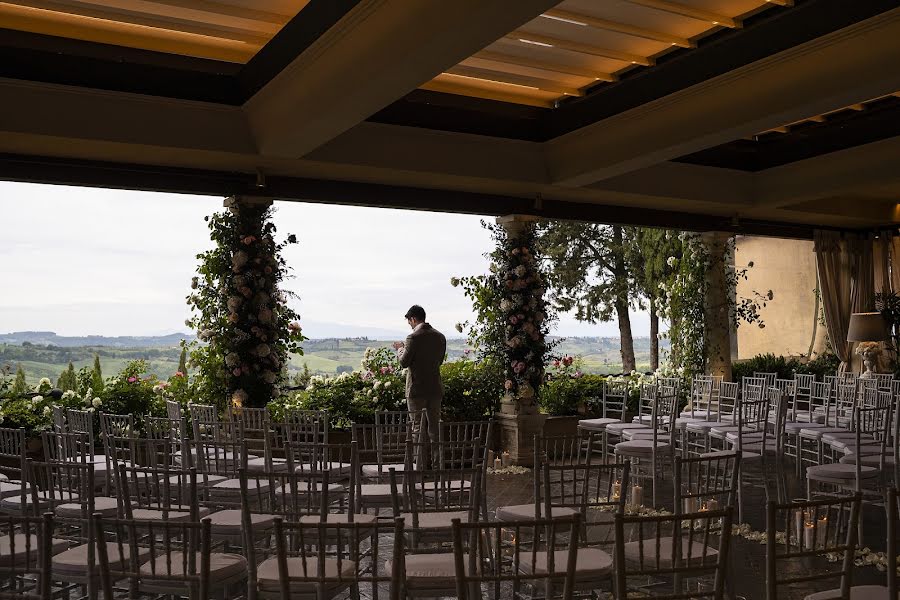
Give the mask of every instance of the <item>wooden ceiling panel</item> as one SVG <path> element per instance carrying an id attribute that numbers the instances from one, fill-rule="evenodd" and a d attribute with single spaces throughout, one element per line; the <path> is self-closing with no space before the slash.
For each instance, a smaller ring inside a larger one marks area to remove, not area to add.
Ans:
<path id="1" fill-rule="evenodd" d="M 534 20 L 520 30 L 525 33 L 532 32 L 581 44 L 614 51 L 618 53 L 630 54 L 642 57 L 651 56 L 669 48 L 671 44 L 608 30 L 547 18 L 540 18 Z"/>
<path id="2" fill-rule="evenodd" d="M 280 31 L 283 26 L 307 4 L 309 0 L 212 1 L 211 0 L 7 0 L 0 3 L 0 17 L 5 27 L 29 32 L 176 54 L 240 63 L 246 62 Z"/>
<path id="3" fill-rule="evenodd" d="M 792 0 L 604 0 L 565 0 L 507 35 L 478 54 L 444 73 L 473 74 L 472 68 L 490 71 L 491 79 L 518 84 L 527 83 L 526 78 L 534 78 L 542 91 L 564 90 L 557 100 L 579 95 L 596 81 L 613 81 L 635 68 L 654 67 L 657 58 L 679 48 L 689 51 L 697 46 L 697 40 L 724 27 L 739 28 L 742 16 L 761 11 L 774 4 L 790 5 Z M 463 94 L 478 97 L 483 86 L 475 86 L 466 91 L 467 81 L 459 81 Z"/>
<path id="4" fill-rule="evenodd" d="M 623 0 L 610 0 L 603 2 L 597 2 L 593 0 L 565 0 L 558 8 L 574 12 L 658 31 L 685 38 L 691 38 L 701 34 L 709 29 L 710 23 L 670 13 L 659 11 Z"/>

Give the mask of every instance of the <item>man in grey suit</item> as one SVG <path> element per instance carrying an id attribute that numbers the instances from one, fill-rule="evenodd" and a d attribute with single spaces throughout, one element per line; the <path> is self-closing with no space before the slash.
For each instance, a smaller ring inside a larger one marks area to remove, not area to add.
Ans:
<path id="1" fill-rule="evenodd" d="M 438 441 L 443 389 L 440 372 L 440 368 L 446 353 L 446 340 L 444 335 L 425 322 L 426 314 L 422 306 L 414 305 L 406 312 L 406 319 L 413 331 L 404 342 L 395 342 L 394 347 L 398 352 L 401 366 L 407 368 L 406 395 L 409 411 L 415 411 L 425 409 L 427 417 L 429 438 L 433 441 Z"/>

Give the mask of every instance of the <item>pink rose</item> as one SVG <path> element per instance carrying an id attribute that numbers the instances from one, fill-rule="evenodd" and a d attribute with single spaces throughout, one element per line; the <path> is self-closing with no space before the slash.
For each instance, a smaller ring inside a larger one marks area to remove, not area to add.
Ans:
<path id="1" fill-rule="evenodd" d="M 560 367 L 560 362 L 558 359 L 553 361 L 553 366 L 557 368 Z"/>
<path id="2" fill-rule="evenodd" d="M 241 368 L 234 368 L 232 372 L 235 377 L 241 376 L 242 370 Z"/>
<path id="3" fill-rule="evenodd" d="M 185 376 L 183 372 L 179 371 L 176 371 L 175 376 L 178 377 L 183 377 Z"/>
<path id="4" fill-rule="evenodd" d="M 512 389 L 513 385 L 513 381 L 511 380 L 506 380 L 504 385 L 505 389 L 510 390 Z"/>
<path id="5" fill-rule="evenodd" d="M 137 378 L 133 376 L 127 378 L 127 382 L 130 383 L 135 383 L 137 380 Z"/>
<path id="6" fill-rule="evenodd" d="M 390 372 L 390 371 L 389 367 L 385 366 L 382 366 L 380 370 L 381 374 L 384 375 Z"/>
<path id="7" fill-rule="evenodd" d="M 509 317 L 509 321 L 512 325 L 516 325 L 518 323 L 518 319 L 514 316 Z"/>

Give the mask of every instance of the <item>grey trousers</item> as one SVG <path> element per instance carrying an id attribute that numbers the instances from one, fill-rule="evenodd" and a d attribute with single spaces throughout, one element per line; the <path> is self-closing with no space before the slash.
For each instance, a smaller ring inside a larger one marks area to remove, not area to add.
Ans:
<path id="1" fill-rule="evenodd" d="M 419 399 L 407 398 L 409 411 L 418 411 L 425 409 L 426 413 L 428 437 L 431 442 L 439 442 L 439 427 L 441 411 L 441 399 Z"/>

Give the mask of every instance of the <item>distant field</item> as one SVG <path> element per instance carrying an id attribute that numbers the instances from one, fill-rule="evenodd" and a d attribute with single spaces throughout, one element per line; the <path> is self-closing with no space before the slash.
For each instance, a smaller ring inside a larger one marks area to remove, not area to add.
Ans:
<path id="1" fill-rule="evenodd" d="M 122 348 L 105 346 L 79 346 L 63 347 L 48 345 L 28 344 L 24 345 L 0 343 L 0 366 L 7 365 L 14 369 L 20 363 L 25 370 L 28 383 L 35 384 L 43 377 L 49 377 L 54 383 L 71 360 L 76 369 L 93 364 L 94 353 L 99 353 L 103 375 L 108 377 L 120 371 L 128 361 L 141 358 L 148 362 L 149 372 L 163 378 L 172 375 L 177 368 L 180 352 L 179 346 Z M 359 338 L 351 339 L 308 340 L 304 344 L 305 356 L 292 356 L 289 366 L 290 370 L 301 370 L 305 363 L 311 372 L 318 374 L 334 374 L 342 366 L 358 370 L 367 347 L 391 347 L 391 342 Z M 583 372 L 603 374 L 622 371 L 617 338 L 566 338 L 554 348 L 554 354 L 567 354 L 581 358 Z M 639 371 L 649 370 L 649 339 L 639 337 L 635 343 Z M 458 360 L 467 346 L 463 339 L 449 339 L 448 344 L 448 360 Z"/>

